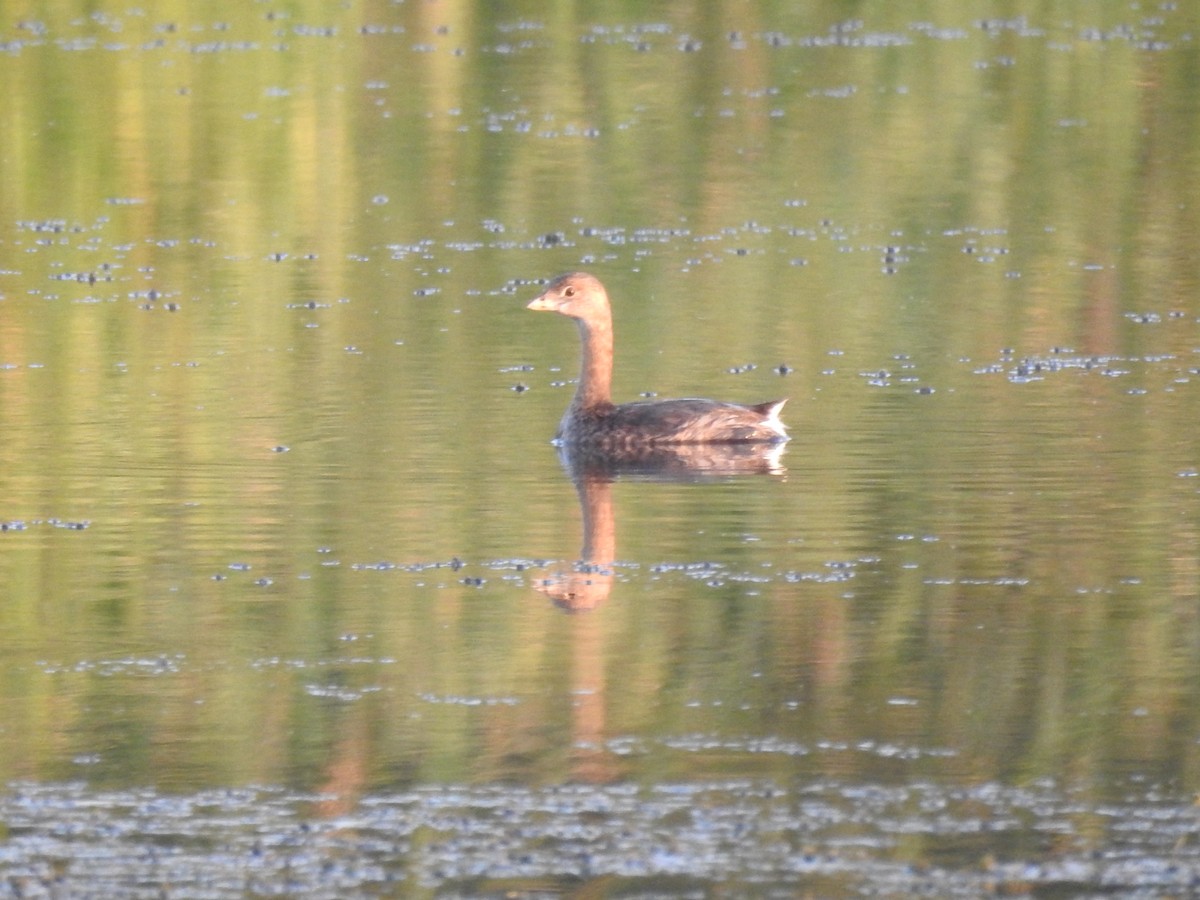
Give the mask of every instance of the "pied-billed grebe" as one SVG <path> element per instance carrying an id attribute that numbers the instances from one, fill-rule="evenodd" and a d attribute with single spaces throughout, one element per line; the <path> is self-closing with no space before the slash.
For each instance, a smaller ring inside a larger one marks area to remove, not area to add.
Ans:
<path id="1" fill-rule="evenodd" d="M 556 277 L 542 294 L 528 304 L 528 309 L 559 312 L 577 320 L 582 342 L 582 368 L 576 392 L 559 426 L 556 441 L 568 444 L 591 444 L 601 447 L 616 448 L 650 444 L 778 442 L 787 440 L 787 430 L 778 416 L 787 399 L 747 406 L 705 399 L 654 400 L 614 405 L 610 399 L 613 361 L 613 335 L 611 309 L 606 290 L 598 278 L 578 271 Z"/>

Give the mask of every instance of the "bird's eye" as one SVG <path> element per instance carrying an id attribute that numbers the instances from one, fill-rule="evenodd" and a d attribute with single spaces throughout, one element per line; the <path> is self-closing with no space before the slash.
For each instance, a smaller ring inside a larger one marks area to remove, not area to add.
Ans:
<path id="1" fill-rule="evenodd" d="M 571 286 L 567 286 L 563 292 L 564 296 L 569 297 L 573 297 L 575 294 L 575 288 Z"/>

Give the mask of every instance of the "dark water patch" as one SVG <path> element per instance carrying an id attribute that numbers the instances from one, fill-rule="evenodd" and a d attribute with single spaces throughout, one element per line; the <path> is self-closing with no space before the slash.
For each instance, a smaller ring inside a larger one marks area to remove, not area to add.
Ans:
<path id="1" fill-rule="evenodd" d="M 823 740 L 808 743 L 771 736 L 747 738 L 733 738 L 704 734 L 695 734 L 666 738 L 659 742 L 661 747 L 690 754 L 701 754 L 750 756 L 801 757 L 816 754 L 862 754 L 891 760 L 910 761 L 933 758 L 942 759 L 958 756 L 957 751 L 947 748 L 927 748 L 890 742 L 863 740 L 854 742 Z M 624 755 L 650 752 L 650 747 L 634 742 L 617 740 L 611 744 L 612 751 Z M 901 698 L 888 705 L 916 705 Z M 785 708 L 794 709 L 799 707 L 789 702 Z M 701 705 L 697 700 L 688 705 L 694 707 Z"/>
<path id="2" fill-rule="evenodd" d="M 425 703 L 437 705 L 453 705 L 471 707 L 511 706 L 516 706 L 521 702 L 518 698 L 509 696 L 480 696 L 419 693 L 417 696 L 419 700 Z"/>
<path id="3" fill-rule="evenodd" d="M 925 579 L 924 583 L 931 585 L 946 586 L 954 585 L 979 587 L 986 586 L 1027 587 L 1030 579 L 1022 577 L 1001 576 L 992 578 L 972 577 L 944 578 L 933 577 Z"/>
<path id="4" fill-rule="evenodd" d="M 680 576 L 708 587 L 717 588 L 732 584 L 765 584 L 770 583 L 799 584 L 832 584 L 848 582 L 854 578 L 860 565 L 876 560 L 853 560 L 849 561 L 828 561 L 822 569 L 802 570 L 787 567 L 779 568 L 775 563 L 765 562 L 756 570 L 736 569 L 725 563 L 717 561 L 659 562 L 645 567 L 650 581 L 672 576 Z M 629 573 L 635 573 L 642 567 L 631 563 L 616 565 Z M 748 535 L 743 537 L 743 542 L 752 543 L 758 539 Z"/>
<path id="5" fill-rule="evenodd" d="M 410 573 L 422 573 L 433 570 L 449 569 L 450 571 L 457 572 L 467 564 L 458 557 L 453 557 L 449 560 L 428 561 L 422 562 L 400 563 L 384 560 L 373 562 L 350 563 L 349 569 L 356 571 L 400 571 Z"/>
<path id="6" fill-rule="evenodd" d="M 1000 360 L 984 365 L 973 365 L 974 374 L 1003 374 L 1011 383 L 1022 384 L 1040 381 L 1066 373 L 1084 373 L 1110 378 L 1120 378 L 1134 374 L 1155 375 L 1161 377 L 1174 377 L 1176 383 L 1186 383 L 1197 369 L 1181 365 L 1179 357 L 1173 353 L 1150 354 L 1138 356 L 1103 354 L 1080 354 L 1070 347 L 1053 347 L 1048 353 L 1032 354 L 1015 358 L 1011 350 L 1004 350 Z"/>
<path id="7" fill-rule="evenodd" d="M 91 522 L 87 520 L 66 520 L 54 518 L 47 519 L 11 520 L 0 522 L 0 532 L 23 532 L 36 527 L 48 527 L 76 531 L 86 530 L 91 526 Z"/>
<path id="8" fill-rule="evenodd" d="M 44 660 L 37 663 L 38 669 L 45 674 L 52 675 L 75 674 L 92 674 L 103 677 L 158 676 L 178 674 L 184 670 L 185 657 L 179 654 L 141 657 L 131 656 L 116 658 L 80 660 L 73 663 L 55 662 Z"/>

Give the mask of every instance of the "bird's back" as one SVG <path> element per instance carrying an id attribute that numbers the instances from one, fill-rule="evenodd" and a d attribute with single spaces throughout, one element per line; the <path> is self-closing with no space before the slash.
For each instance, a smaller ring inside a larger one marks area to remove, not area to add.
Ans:
<path id="1" fill-rule="evenodd" d="M 777 400 L 750 406 L 698 398 L 643 401 L 582 410 L 569 409 L 560 427 L 559 439 L 569 442 L 584 441 L 615 447 L 625 447 L 650 444 L 777 442 L 787 440 L 788 434 L 778 414 L 787 400 Z"/>

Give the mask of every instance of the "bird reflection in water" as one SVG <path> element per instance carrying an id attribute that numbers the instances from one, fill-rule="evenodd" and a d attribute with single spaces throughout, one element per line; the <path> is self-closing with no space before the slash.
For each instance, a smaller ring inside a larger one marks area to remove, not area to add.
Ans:
<path id="1" fill-rule="evenodd" d="M 786 471 L 781 462 L 787 443 L 663 444 L 608 450 L 576 445 L 560 445 L 558 449 L 560 461 L 576 487 L 582 513 L 583 543 L 580 558 L 571 571 L 552 573 L 534 586 L 561 608 L 571 612 L 594 610 L 609 597 L 614 579 L 613 565 L 616 558 L 615 518 L 612 501 L 612 484 L 616 479 L 667 482 L 704 482 L 746 475 L 785 475 Z"/>
<path id="2" fill-rule="evenodd" d="M 740 475 L 783 475 L 786 471 L 780 462 L 786 443 L 662 444 L 606 452 L 580 445 L 559 445 L 559 458 L 578 492 L 583 524 L 583 543 L 580 559 L 571 570 L 550 574 L 534 586 L 562 609 L 574 613 L 590 613 L 608 599 L 615 579 L 616 539 L 612 487 L 614 480 L 673 482 L 695 482 L 721 480 Z M 585 614 L 572 618 L 569 685 L 572 693 L 571 770 L 575 779 L 602 784 L 625 777 L 619 758 L 607 751 L 607 653 L 603 617 Z"/>

